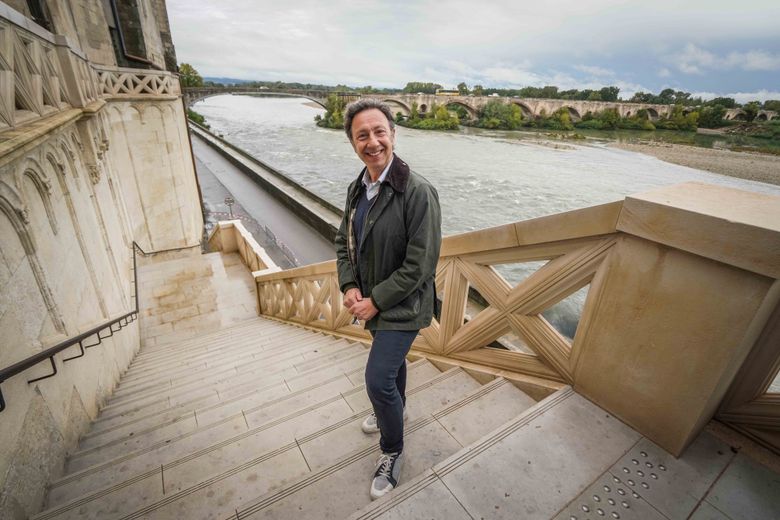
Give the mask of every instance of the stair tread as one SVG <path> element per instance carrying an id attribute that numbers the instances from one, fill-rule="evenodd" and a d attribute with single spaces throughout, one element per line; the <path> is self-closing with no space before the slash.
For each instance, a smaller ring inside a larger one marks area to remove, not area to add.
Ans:
<path id="1" fill-rule="evenodd" d="M 319 431 L 356 414 L 336 391 L 331 399 L 293 412 L 289 418 L 268 416 L 265 421 L 256 425 L 249 424 L 254 431 L 244 432 L 224 440 L 210 439 L 212 445 L 198 453 L 187 453 L 178 457 L 169 448 L 167 454 L 161 450 L 144 459 L 122 464 L 118 473 L 110 466 L 99 472 L 84 475 L 81 479 L 69 482 L 65 479 L 59 479 L 67 485 L 57 485 L 56 481 L 49 495 L 50 510 L 60 508 L 75 498 L 87 498 L 83 492 L 114 478 L 128 478 L 126 482 L 115 482 L 105 494 L 118 490 L 112 497 L 136 494 L 151 482 L 161 482 L 160 464 L 164 465 L 166 489 L 175 491 L 198 484 L 204 474 L 211 474 L 218 470 L 227 471 L 254 457 L 261 457 L 264 453 L 271 452 L 291 443 L 305 443 L 307 438 L 316 438 Z M 425 384 L 433 374 L 441 374 L 429 362 L 418 363 L 408 371 L 410 388 L 428 388 Z M 368 413 L 367 409 L 359 417 L 360 422 Z M 209 446 L 204 438 L 199 444 Z M 359 421 L 354 427 L 359 430 Z M 99 510 L 103 506 L 95 505 Z"/>

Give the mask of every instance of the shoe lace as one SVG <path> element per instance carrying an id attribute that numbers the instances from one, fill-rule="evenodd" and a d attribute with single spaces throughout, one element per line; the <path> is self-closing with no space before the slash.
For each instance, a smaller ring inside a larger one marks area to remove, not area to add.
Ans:
<path id="1" fill-rule="evenodd" d="M 378 463 L 379 469 L 378 467 L 377 474 L 379 476 L 384 476 L 385 478 L 389 478 L 391 474 L 391 470 L 393 462 L 397 455 L 393 454 L 387 454 L 383 453 L 380 457 Z"/>

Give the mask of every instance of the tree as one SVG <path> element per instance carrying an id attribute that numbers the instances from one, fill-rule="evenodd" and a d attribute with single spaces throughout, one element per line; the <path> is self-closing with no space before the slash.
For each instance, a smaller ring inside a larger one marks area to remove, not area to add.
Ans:
<path id="1" fill-rule="evenodd" d="M 473 95 L 476 96 L 482 96 L 484 92 L 484 89 L 482 85 L 475 85 L 472 90 Z"/>
<path id="2" fill-rule="evenodd" d="M 746 115 L 746 120 L 749 122 L 753 121 L 756 117 L 760 108 L 760 103 L 757 101 L 753 101 L 744 105 L 742 108 Z"/>
<path id="3" fill-rule="evenodd" d="M 465 82 L 462 82 L 457 85 L 457 89 L 459 93 L 459 94 L 463 96 L 468 95 L 469 91 L 468 87 Z"/>
<path id="4" fill-rule="evenodd" d="M 601 88 L 599 92 L 602 101 L 617 101 L 620 89 L 615 86 L 605 87 Z"/>
<path id="5" fill-rule="evenodd" d="M 187 63 L 180 63 L 179 68 L 180 82 L 183 87 L 203 87 L 203 79 L 195 68 Z"/>
<path id="6" fill-rule="evenodd" d="M 406 86 L 404 87 L 403 92 L 408 93 L 416 93 L 435 94 L 437 89 L 441 89 L 442 87 L 440 84 L 428 82 L 408 82 Z"/>
<path id="7" fill-rule="evenodd" d="M 764 102 L 763 108 L 766 110 L 776 111 L 780 112 L 780 100 L 768 100 Z"/>
<path id="8" fill-rule="evenodd" d="M 726 113 L 726 109 L 723 105 L 717 104 L 716 105 L 703 107 L 700 112 L 699 117 L 699 126 L 706 128 L 715 128 L 723 126 L 723 120 Z"/>

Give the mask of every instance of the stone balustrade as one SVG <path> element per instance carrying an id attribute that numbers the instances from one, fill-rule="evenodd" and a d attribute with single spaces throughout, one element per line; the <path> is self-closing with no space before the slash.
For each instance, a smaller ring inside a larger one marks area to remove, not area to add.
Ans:
<path id="1" fill-rule="evenodd" d="M 508 377 L 531 392 L 552 391 L 567 383 L 674 454 L 680 454 L 716 412 L 751 435 L 772 444 L 772 426 L 780 422 L 780 396 L 768 391 L 780 367 L 778 308 L 780 297 L 780 198 L 697 183 L 686 183 L 629 197 L 622 201 L 444 238 L 435 281 L 443 304 L 441 316 L 419 334 L 412 354 Z M 255 276 L 262 315 L 351 338 L 369 340 L 369 336 L 342 305 L 334 260 L 308 266 Z M 576 292 L 588 291 L 575 333 L 568 337 L 547 320 L 544 313 Z M 509 283 L 496 266 L 542 261 L 543 265 L 520 282 Z M 468 292 L 472 286 L 489 305 L 473 316 L 467 316 Z M 509 333 L 523 345 L 518 349 L 496 348 L 494 342 Z"/>
<path id="2" fill-rule="evenodd" d="M 0 6 L 0 133 L 56 113 L 78 108 L 83 109 L 101 100 L 121 98 L 174 99 L 182 95 L 177 76 L 167 71 L 113 67 L 97 65 L 88 61 L 83 53 L 62 35 L 54 35 L 8 7 Z"/>

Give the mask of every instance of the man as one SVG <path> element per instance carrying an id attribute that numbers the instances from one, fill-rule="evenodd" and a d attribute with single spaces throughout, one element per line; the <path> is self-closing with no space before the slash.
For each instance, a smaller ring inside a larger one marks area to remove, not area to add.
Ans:
<path id="1" fill-rule="evenodd" d="M 335 241 L 340 289 L 344 294 L 344 304 L 355 317 L 364 322 L 373 339 L 365 374 L 366 389 L 375 412 L 364 421 L 362 428 L 365 433 L 380 432 L 381 454 L 369 490 L 373 500 L 397 487 L 402 463 L 406 374 L 405 357 L 420 329 L 430 325 L 436 303 L 434 278 L 441 245 L 441 216 L 437 192 L 427 180 L 413 172 L 405 162 L 393 153 L 395 130 L 392 112 L 387 105 L 373 99 L 362 99 L 348 106 L 345 117 L 345 130 L 354 150 L 365 166 L 356 180 L 349 185 L 344 217 Z"/>

